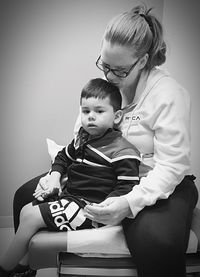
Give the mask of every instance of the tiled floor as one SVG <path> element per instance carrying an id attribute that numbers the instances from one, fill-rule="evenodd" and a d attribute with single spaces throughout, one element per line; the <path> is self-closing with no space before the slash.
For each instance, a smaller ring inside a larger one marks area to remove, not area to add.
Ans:
<path id="1" fill-rule="evenodd" d="M 12 228 L 0 228 L 0 255 L 2 255 L 6 250 L 10 242 L 11 241 L 14 234 L 14 232 Z M 56 269 L 42 269 L 44 270 L 39 270 L 37 274 L 37 277 L 56 277 L 57 275 Z"/>

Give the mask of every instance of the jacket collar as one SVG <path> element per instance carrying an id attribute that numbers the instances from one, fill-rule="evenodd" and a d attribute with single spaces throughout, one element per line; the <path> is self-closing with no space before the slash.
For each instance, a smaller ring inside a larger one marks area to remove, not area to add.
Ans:
<path id="1" fill-rule="evenodd" d="M 92 142 L 101 139 L 105 138 L 103 137 L 109 138 L 115 137 L 118 136 L 116 135 L 121 136 L 121 131 L 116 129 L 110 128 L 109 128 L 103 133 L 97 136 L 92 136 L 82 127 L 81 126 L 74 142 L 75 148 L 77 148 L 87 143 Z"/>

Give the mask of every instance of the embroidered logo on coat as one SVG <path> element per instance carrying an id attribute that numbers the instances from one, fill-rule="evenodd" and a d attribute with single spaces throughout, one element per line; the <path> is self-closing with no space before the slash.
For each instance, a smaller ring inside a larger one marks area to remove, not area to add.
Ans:
<path id="1" fill-rule="evenodd" d="M 140 120 L 140 116 L 138 115 L 135 115 L 131 116 L 125 116 L 125 120 L 127 120 L 127 121 L 131 119 L 131 120 L 135 121 L 139 121 Z"/>

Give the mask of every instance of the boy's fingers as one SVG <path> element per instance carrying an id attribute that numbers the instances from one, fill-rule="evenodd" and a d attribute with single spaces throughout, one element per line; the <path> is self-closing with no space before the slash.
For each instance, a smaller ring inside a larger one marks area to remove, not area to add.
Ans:
<path id="1" fill-rule="evenodd" d="M 44 201 L 44 199 L 40 196 L 35 198 L 39 201 Z"/>
<path id="2" fill-rule="evenodd" d="M 41 178 L 39 182 L 40 187 L 45 190 L 48 188 L 47 183 L 46 185 L 47 181 L 45 178 Z"/>
<path id="3" fill-rule="evenodd" d="M 32 195 L 36 198 L 39 197 L 40 195 L 41 197 L 44 192 L 44 190 L 41 190 L 36 192 Z"/>
<path id="4" fill-rule="evenodd" d="M 45 191 L 43 189 L 39 189 L 37 190 L 32 194 L 34 195 L 39 194 Z"/>

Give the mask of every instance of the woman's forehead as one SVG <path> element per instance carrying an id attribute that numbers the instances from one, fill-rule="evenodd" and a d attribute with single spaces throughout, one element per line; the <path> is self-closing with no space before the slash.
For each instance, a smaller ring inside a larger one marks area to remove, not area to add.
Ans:
<path id="1" fill-rule="evenodd" d="M 107 64 L 111 66 L 123 66 L 128 65 L 132 63 L 136 57 L 134 54 L 134 49 L 133 51 L 130 47 L 122 46 L 118 44 L 112 44 L 109 42 L 105 40 L 104 40 L 102 44 L 101 53 L 100 51 L 101 59 L 102 61 Z"/>

